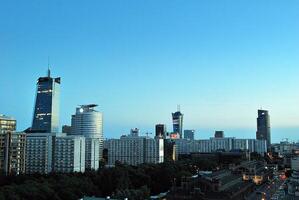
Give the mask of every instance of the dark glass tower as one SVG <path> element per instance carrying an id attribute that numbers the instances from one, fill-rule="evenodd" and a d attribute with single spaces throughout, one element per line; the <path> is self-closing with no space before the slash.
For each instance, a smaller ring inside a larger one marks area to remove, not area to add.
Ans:
<path id="1" fill-rule="evenodd" d="M 271 139 L 270 122 L 270 118 L 269 114 L 267 110 L 258 110 L 257 126 L 256 139 L 261 140 L 266 140 L 267 144 L 267 149 L 270 150 L 271 143 Z"/>
<path id="2" fill-rule="evenodd" d="M 173 131 L 174 133 L 178 133 L 180 136 L 181 139 L 183 135 L 183 115 L 179 110 L 178 108 L 178 111 L 174 113 L 172 113 L 173 127 Z"/>
<path id="3" fill-rule="evenodd" d="M 167 132 L 166 125 L 164 124 L 157 124 L 155 127 L 155 136 L 158 138 L 164 138 L 165 140 Z"/>
<path id="4" fill-rule="evenodd" d="M 50 71 L 49 69 L 47 77 L 40 77 L 37 82 L 37 89 L 34 113 L 31 131 L 36 132 L 46 132 L 44 133 L 59 132 L 59 105 L 60 87 L 61 79 L 60 77 L 56 78 L 52 78 L 50 75 Z"/>

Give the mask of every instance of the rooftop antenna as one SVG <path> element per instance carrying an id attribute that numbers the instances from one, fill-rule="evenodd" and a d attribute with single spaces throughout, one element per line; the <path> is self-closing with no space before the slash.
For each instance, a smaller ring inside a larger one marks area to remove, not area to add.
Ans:
<path id="1" fill-rule="evenodd" d="M 47 72 L 49 78 L 51 74 L 50 73 L 50 60 L 48 55 L 48 69 Z"/>
<path id="2" fill-rule="evenodd" d="M 181 112 L 180 111 L 180 105 L 178 103 L 177 107 L 177 111 Z"/>

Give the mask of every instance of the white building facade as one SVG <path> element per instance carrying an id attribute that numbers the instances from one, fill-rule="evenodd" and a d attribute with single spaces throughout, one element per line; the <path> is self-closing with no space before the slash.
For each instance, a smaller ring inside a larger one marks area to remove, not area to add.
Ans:
<path id="1" fill-rule="evenodd" d="M 189 154 L 193 152 L 201 152 L 206 153 L 219 151 L 223 151 L 227 152 L 235 150 L 239 150 L 249 152 L 256 152 L 262 155 L 267 151 L 266 140 L 247 139 L 225 138 L 211 138 L 207 140 L 195 140 L 179 139 L 173 140 L 177 146 L 178 155 L 179 154 Z"/>
<path id="2" fill-rule="evenodd" d="M 108 151 L 108 165 L 113 165 L 117 162 L 125 163 L 131 165 L 136 165 L 144 163 L 160 163 L 164 162 L 164 143 L 163 139 L 155 139 L 147 137 L 123 136 L 119 139 L 110 139 L 105 141 L 105 147 Z"/>
<path id="3" fill-rule="evenodd" d="M 85 137 L 81 136 L 60 136 L 55 138 L 54 168 L 55 173 L 56 172 L 66 173 L 77 172 L 84 172 L 85 170 Z"/>
<path id="4" fill-rule="evenodd" d="M 86 169 L 90 169 L 97 170 L 99 167 L 99 162 L 102 158 L 103 146 L 103 118 L 102 113 L 95 110 L 96 104 L 91 104 L 89 105 L 82 105 L 76 109 L 76 114 L 72 116 L 71 135 L 79 135 L 85 137 L 85 165 Z"/>

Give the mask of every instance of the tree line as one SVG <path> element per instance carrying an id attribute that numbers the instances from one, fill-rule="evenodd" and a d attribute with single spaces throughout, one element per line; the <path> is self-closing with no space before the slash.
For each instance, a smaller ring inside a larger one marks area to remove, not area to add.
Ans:
<path id="1" fill-rule="evenodd" d="M 206 159 L 185 159 L 176 162 L 168 161 L 158 164 L 142 164 L 138 166 L 131 166 L 119 163 L 113 168 L 107 168 L 102 165 L 100 169 L 96 171 L 88 171 L 84 173 L 77 173 L 63 174 L 53 173 L 46 175 L 35 174 L 31 175 L 5 176 L 0 176 L 0 200 L 51 200 L 77 200 L 85 196 L 105 197 L 110 196 L 111 198 L 122 199 L 126 198 L 139 200 L 144 199 L 148 199 L 150 195 L 154 195 L 168 191 L 173 184 L 179 185 L 182 176 L 189 176 L 195 174 L 197 170 L 210 170 L 215 169 L 218 164 L 214 161 Z"/>

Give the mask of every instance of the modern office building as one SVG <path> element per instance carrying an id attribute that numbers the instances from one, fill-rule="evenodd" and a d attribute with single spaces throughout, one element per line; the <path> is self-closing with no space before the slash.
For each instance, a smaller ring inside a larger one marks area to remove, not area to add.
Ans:
<path id="1" fill-rule="evenodd" d="M 224 131 L 215 131 L 215 133 L 214 137 L 217 138 L 224 138 Z"/>
<path id="2" fill-rule="evenodd" d="M 157 124 L 155 127 L 155 137 L 158 138 L 163 138 L 165 139 L 167 135 L 167 129 L 165 124 Z"/>
<path id="3" fill-rule="evenodd" d="M 15 132 L 16 128 L 16 121 L 14 118 L 2 115 L 0 115 L 0 174 L 2 173 L 7 175 L 10 174 L 23 174 L 25 171 L 25 143 L 26 137 L 25 133 L 19 133 Z"/>
<path id="4" fill-rule="evenodd" d="M 194 138 L 195 130 L 184 130 L 184 139 L 194 140 Z"/>
<path id="5" fill-rule="evenodd" d="M 105 147 L 108 151 L 108 164 L 113 165 L 117 162 L 125 163 L 131 165 L 136 165 L 144 163 L 159 163 L 164 162 L 164 143 L 163 139 L 155 139 L 147 137 L 143 137 L 139 136 L 137 137 L 129 135 L 130 136 L 123 136 L 119 139 L 110 139 L 105 141 Z"/>
<path id="6" fill-rule="evenodd" d="M 258 110 L 257 126 L 256 139 L 261 140 L 265 140 L 267 141 L 267 145 L 268 151 L 270 150 L 271 146 L 271 139 L 270 122 L 270 118 L 269 114 L 267 110 Z"/>
<path id="7" fill-rule="evenodd" d="M 71 135 L 80 135 L 85 137 L 85 141 L 86 145 L 85 150 L 86 154 L 85 157 L 86 161 L 85 165 L 86 169 L 93 169 L 97 170 L 99 166 L 99 162 L 102 158 L 103 146 L 103 118 L 102 113 L 95 110 L 96 104 L 91 104 L 89 105 L 82 105 L 76 109 L 76 114 L 72 116 Z"/>
<path id="8" fill-rule="evenodd" d="M 26 136 L 26 164 L 25 171 L 26 169 L 26 174 L 35 174 L 33 173 L 47 174 L 53 171 L 54 166 L 54 154 L 55 142 L 56 134 L 54 133 L 27 133 Z"/>
<path id="9" fill-rule="evenodd" d="M 178 111 L 174 113 L 172 113 L 173 127 L 173 133 L 178 133 L 180 136 L 180 138 L 183 138 L 183 115 L 179 110 L 178 108 Z"/>
<path id="10" fill-rule="evenodd" d="M 32 126 L 30 131 L 40 133 L 53 133 L 59 131 L 59 105 L 60 87 L 61 79 L 60 77 L 56 78 L 52 78 L 49 69 L 47 77 L 40 77 L 37 82 L 37 88 L 33 119 Z"/>
<path id="11" fill-rule="evenodd" d="M 80 172 L 84 172 L 85 170 L 85 137 L 81 136 L 69 136 L 63 135 L 55 138 L 55 142 L 54 163 L 54 171 L 57 172 L 63 173 Z"/>

